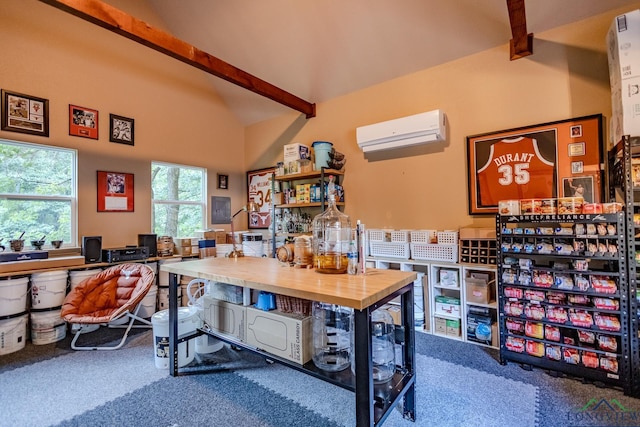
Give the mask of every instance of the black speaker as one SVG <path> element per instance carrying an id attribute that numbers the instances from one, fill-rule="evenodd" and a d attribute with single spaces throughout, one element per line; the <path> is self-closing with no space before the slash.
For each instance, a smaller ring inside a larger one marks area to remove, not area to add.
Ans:
<path id="1" fill-rule="evenodd" d="M 148 249 L 148 257 L 157 257 L 157 234 L 138 234 L 138 247 L 146 246 Z"/>
<path id="2" fill-rule="evenodd" d="M 102 262 L 102 236 L 83 236 L 82 241 L 82 254 L 85 258 L 85 263 L 97 263 Z"/>

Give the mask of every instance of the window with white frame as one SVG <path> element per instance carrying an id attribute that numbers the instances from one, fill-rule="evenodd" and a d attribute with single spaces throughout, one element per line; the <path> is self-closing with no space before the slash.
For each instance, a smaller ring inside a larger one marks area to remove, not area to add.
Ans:
<path id="1" fill-rule="evenodd" d="M 206 169 L 197 167 L 157 162 L 152 162 L 151 174 L 152 196 L 153 232 L 159 236 L 184 237 L 193 236 L 195 231 L 205 228 L 206 204 Z"/>
<path id="2" fill-rule="evenodd" d="M 51 240 L 63 240 L 63 246 L 76 246 L 77 242 L 77 150 L 71 149 L 12 141 L 0 139 L 0 235 L 4 240 L 1 244 L 7 246 L 8 240 L 22 238 L 26 243 L 24 248 L 28 248 L 30 241 L 44 238 L 48 247 Z"/>

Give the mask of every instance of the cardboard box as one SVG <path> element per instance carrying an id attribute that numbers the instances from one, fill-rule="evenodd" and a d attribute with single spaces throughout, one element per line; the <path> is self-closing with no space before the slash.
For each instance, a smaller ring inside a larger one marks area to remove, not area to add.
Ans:
<path id="1" fill-rule="evenodd" d="M 446 286 L 459 287 L 458 277 L 459 271 L 457 270 L 441 268 L 439 271 L 439 281 L 440 285 Z"/>
<path id="2" fill-rule="evenodd" d="M 192 246 L 176 246 L 175 249 L 175 253 L 182 256 L 188 256 L 192 255 Z"/>
<path id="3" fill-rule="evenodd" d="M 240 341 L 245 341 L 246 325 L 245 327 L 246 317 L 246 306 L 235 304 L 213 298 L 207 294 L 202 297 L 203 303 L 203 312 L 204 322 L 213 330 L 217 332 L 237 339 Z"/>
<path id="4" fill-rule="evenodd" d="M 435 333 L 442 334 L 446 334 L 447 330 L 446 319 L 437 317 L 435 319 Z"/>
<path id="5" fill-rule="evenodd" d="M 452 316 L 460 317 L 460 299 L 452 297 L 444 296 L 435 296 L 435 312 Z"/>
<path id="6" fill-rule="evenodd" d="M 494 282 L 487 283 L 485 280 L 470 278 L 465 278 L 465 287 L 466 291 L 465 294 L 467 303 L 489 304 L 491 302 L 495 299 Z"/>
<path id="7" fill-rule="evenodd" d="M 460 337 L 461 333 L 460 324 L 460 320 L 455 320 L 447 319 L 446 322 L 446 335 L 450 336 L 459 337 Z"/>
<path id="8" fill-rule="evenodd" d="M 294 143 L 292 144 L 288 144 L 284 146 L 284 163 L 293 162 L 300 160 L 310 160 L 311 156 L 310 147 L 306 145 L 298 143 Z"/>
<path id="9" fill-rule="evenodd" d="M 278 311 L 266 311 L 251 307 L 246 307 L 246 343 L 260 349 L 275 355 L 300 364 L 304 364 L 311 360 L 313 348 L 312 335 L 312 318 Z"/>

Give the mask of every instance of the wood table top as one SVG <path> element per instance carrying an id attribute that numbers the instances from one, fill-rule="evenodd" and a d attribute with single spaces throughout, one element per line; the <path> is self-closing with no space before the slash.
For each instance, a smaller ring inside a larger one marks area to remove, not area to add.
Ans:
<path id="1" fill-rule="evenodd" d="M 232 258 L 211 257 L 197 260 L 166 264 L 159 267 L 161 271 L 231 284 L 293 297 L 336 304 L 360 310 L 370 306 L 416 280 L 417 274 L 411 271 L 386 270 L 369 268 L 364 275 L 330 274 L 317 273 L 315 269 L 297 268 L 286 265 L 273 258 L 248 257 Z"/>

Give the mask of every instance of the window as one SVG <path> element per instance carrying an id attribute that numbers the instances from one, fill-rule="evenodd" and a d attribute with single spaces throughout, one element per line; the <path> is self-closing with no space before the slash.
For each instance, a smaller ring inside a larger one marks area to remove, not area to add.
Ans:
<path id="1" fill-rule="evenodd" d="M 4 140 L 0 139 L 0 237 L 4 238 L 4 245 L 8 245 L 8 239 L 18 239 L 24 231 L 23 239 L 27 242 L 41 239 L 44 235 L 46 241 L 63 240 L 65 245 L 77 245 L 77 150 Z"/>
<path id="2" fill-rule="evenodd" d="M 159 236 L 184 237 L 194 236 L 194 231 L 205 228 L 206 204 L 206 170 L 201 168 L 172 164 L 153 162 L 151 179 L 152 187 L 152 198 L 153 232 Z"/>

